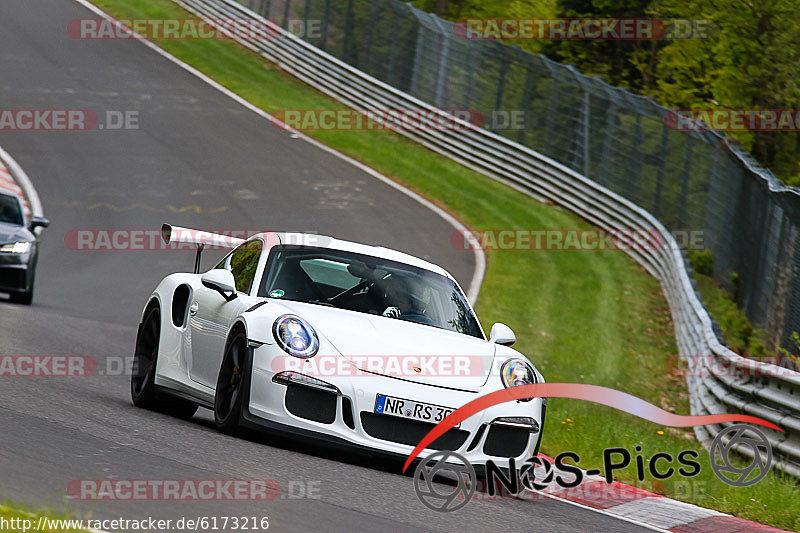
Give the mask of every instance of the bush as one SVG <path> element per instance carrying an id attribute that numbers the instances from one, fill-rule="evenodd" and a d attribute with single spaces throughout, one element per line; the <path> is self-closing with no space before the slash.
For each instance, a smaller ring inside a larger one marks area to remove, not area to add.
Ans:
<path id="1" fill-rule="evenodd" d="M 737 306 L 734 295 L 738 287 L 738 275 L 734 272 L 729 275 L 733 294 L 717 283 L 711 276 L 713 272 L 713 257 L 710 250 L 697 251 L 691 250 L 686 253 L 694 272 L 694 277 L 703 300 L 713 317 L 719 324 L 723 332 L 726 343 L 730 349 L 742 355 L 758 356 L 765 354 L 767 350 L 764 333 L 753 325 L 742 309 Z"/>
<path id="2" fill-rule="evenodd" d="M 694 250 L 688 250 L 687 255 L 694 270 L 699 274 L 707 276 L 711 276 L 713 273 L 713 256 L 711 250 L 704 250 L 700 251 Z"/>

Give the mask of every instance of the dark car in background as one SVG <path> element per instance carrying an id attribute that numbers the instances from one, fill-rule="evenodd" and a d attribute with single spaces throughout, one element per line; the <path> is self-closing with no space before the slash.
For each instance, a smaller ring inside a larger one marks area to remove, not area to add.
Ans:
<path id="1" fill-rule="evenodd" d="M 29 224 L 23 210 L 21 199 L 13 192 L 0 190 L 0 291 L 10 294 L 10 301 L 17 303 L 28 304 L 32 303 L 35 275 L 35 270 L 38 258 L 38 247 L 37 236 L 34 232 L 36 227 L 48 227 L 49 221 L 42 217 L 32 217 Z"/>

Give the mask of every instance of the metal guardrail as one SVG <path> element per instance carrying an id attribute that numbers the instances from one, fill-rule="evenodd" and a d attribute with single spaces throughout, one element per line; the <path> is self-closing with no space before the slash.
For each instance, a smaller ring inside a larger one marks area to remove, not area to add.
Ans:
<path id="1" fill-rule="evenodd" d="M 787 473 L 800 478 L 800 374 L 785 368 L 743 358 L 720 344 L 712 327 L 712 320 L 700 300 L 687 270 L 688 265 L 675 239 L 656 218 L 637 205 L 573 170 L 524 146 L 487 130 L 477 128 L 378 80 L 352 67 L 288 32 L 234 0 L 173 0 L 190 11 L 206 19 L 237 18 L 257 19 L 264 22 L 264 33 L 253 37 L 236 36 L 237 41 L 275 63 L 287 72 L 346 105 L 356 109 L 424 109 L 461 125 L 464 129 L 428 130 L 397 130 L 402 134 L 441 154 L 533 197 L 560 205 L 599 227 L 610 230 L 646 229 L 658 232 L 663 239 L 663 246 L 626 250 L 629 255 L 660 281 L 671 310 L 679 352 L 682 357 L 701 356 L 693 376 L 687 376 L 692 414 L 739 412 L 761 417 L 783 428 L 785 433 L 765 429 L 776 456 L 775 466 Z M 710 425 L 694 429 L 697 436 L 706 446 L 725 425 Z M 750 448 L 740 445 L 737 450 L 746 455 L 753 455 Z"/>
<path id="2" fill-rule="evenodd" d="M 800 277 L 790 274 L 800 268 L 800 188 L 787 187 L 719 131 L 704 128 L 688 129 L 673 110 L 659 105 L 655 100 L 606 83 L 599 77 L 588 76 L 572 67 L 497 40 L 467 38 L 467 27 L 418 9 L 405 0 L 236 0 L 339 60 L 441 110 L 467 110 L 484 119 L 484 127 L 561 163 L 643 207 L 673 232 L 702 232 L 704 249 L 713 253 L 710 276 L 734 293 L 737 304 L 762 333 L 766 344 L 797 351 L 794 333 L 800 331 Z"/>

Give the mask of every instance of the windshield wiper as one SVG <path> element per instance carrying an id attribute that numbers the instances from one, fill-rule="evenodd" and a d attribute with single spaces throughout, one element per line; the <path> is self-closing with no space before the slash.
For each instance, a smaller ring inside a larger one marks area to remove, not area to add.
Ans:
<path id="1" fill-rule="evenodd" d="M 308 303 L 327 306 L 332 307 L 336 307 L 334 304 L 328 301 L 314 300 L 308 300 L 307 303 Z"/>

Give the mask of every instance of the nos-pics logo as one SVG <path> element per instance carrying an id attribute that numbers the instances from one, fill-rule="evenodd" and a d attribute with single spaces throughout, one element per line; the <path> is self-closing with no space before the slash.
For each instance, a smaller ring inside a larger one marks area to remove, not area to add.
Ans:
<path id="1" fill-rule="evenodd" d="M 721 481 L 734 487 L 747 487 L 756 484 L 767 475 L 773 460 L 772 448 L 765 434 L 751 425 L 745 424 L 733 424 L 716 435 L 709 449 L 711 468 Z M 475 469 L 465 457 L 452 451 L 438 451 L 419 462 L 414 473 L 414 485 L 417 496 L 424 505 L 436 511 L 451 512 L 464 507 L 473 497 L 479 484 Z M 545 490 L 554 477 L 552 465 L 546 461 L 542 461 L 537 457 L 535 461 L 544 471 L 543 479 L 537 480 L 532 465 L 525 464 L 516 479 L 523 480 L 522 486 L 510 487 L 504 479 L 491 479 L 498 470 L 489 459 L 486 470 L 490 479 L 485 480 L 487 488 L 503 485 L 509 494 L 518 494 L 523 488 Z M 751 458 L 748 465 L 745 458 Z M 733 450 L 740 452 L 734 456 Z"/>

